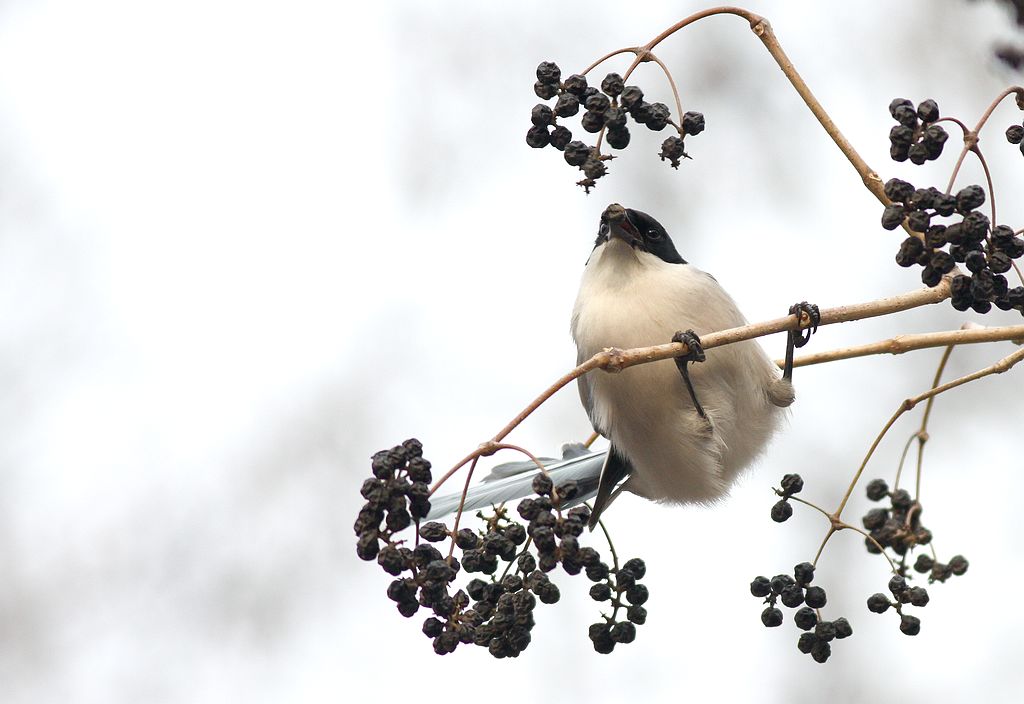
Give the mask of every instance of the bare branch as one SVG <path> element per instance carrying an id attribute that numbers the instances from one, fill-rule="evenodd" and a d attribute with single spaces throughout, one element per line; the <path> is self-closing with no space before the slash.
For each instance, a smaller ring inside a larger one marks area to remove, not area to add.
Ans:
<path id="1" fill-rule="evenodd" d="M 885 354 L 896 355 L 911 351 L 950 345 L 971 344 L 1002 341 L 1024 342 L 1024 325 L 991 328 L 979 327 L 959 330 L 897 336 L 889 339 L 863 345 L 841 348 L 802 356 L 794 360 L 794 367 L 805 366 L 872 355 Z M 781 368 L 785 361 L 780 359 L 774 362 Z"/>
<path id="2" fill-rule="evenodd" d="M 992 374 L 1005 372 L 1024 358 L 1024 347 L 993 364 L 975 372 L 933 388 L 914 397 L 905 399 L 887 422 L 870 447 L 848 488 L 834 516 L 838 520 L 849 499 L 856 484 L 859 480 L 868 462 L 887 432 L 903 414 L 912 409 L 920 402 L 926 400 L 957 387 Z"/>
<path id="3" fill-rule="evenodd" d="M 584 374 L 600 369 L 611 372 L 618 372 L 628 367 L 684 355 L 689 351 L 684 343 L 669 343 L 660 345 L 626 350 L 610 348 L 595 355 L 564 375 L 546 389 L 492 438 L 467 455 L 439 479 L 431 489 L 431 495 L 464 465 L 480 457 L 493 454 L 500 448 L 499 443 L 531 414 L 558 391 Z M 873 301 L 821 310 L 820 323 L 821 326 L 886 315 L 940 302 L 950 297 L 948 279 L 944 279 L 939 285 Z M 798 321 L 795 315 L 703 335 L 701 341 L 705 350 L 788 330 L 807 327 L 811 322 L 805 317 Z"/>

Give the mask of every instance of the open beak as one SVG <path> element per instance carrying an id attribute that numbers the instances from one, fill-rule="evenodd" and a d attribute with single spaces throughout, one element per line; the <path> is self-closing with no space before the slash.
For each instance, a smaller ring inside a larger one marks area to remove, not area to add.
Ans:
<path id="1" fill-rule="evenodd" d="M 609 226 L 609 238 L 617 238 L 622 240 L 632 247 L 635 247 L 642 239 L 641 235 L 633 224 L 629 219 L 627 210 L 618 204 L 611 204 L 606 209 L 603 215 Z"/>

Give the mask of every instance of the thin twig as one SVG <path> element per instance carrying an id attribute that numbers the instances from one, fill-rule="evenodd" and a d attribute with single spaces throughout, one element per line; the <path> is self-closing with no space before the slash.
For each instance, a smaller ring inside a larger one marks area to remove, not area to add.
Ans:
<path id="1" fill-rule="evenodd" d="M 681 128 L 683 115 L 680 95 L 673 77 L 666 65 L 656 56 L 652 53 L 648 53 L 649 60 L 654 62 L 661 68 L 669 83 L 675 101 L 677 118 L 680 122 L 680 125 L 675 125 L 678 131 L 682 134 Z"/>
<path id="2" fill-rule="evenodd" d="M 927 429 L 936 396 L 932 396 L 927 400 L 920 427 L 913 437 L 917 437 L 918 443 L 914 502 L 920 502 L 920 492 L 923 463 L 923 450 L 929 438 Z M 945 349 L 935 374 L 932 384 L 932 388 L 938 387 L 946 366 L 956 344 L 950 344 Z M 969 323 L 964 323 L 965 330 L 970 330 L 979 327 Z"/>
<path id="3" fill-rule="evenodd" d="M 910 436 L 905 444 L 901 454 L 896 473 L 892 490 L 894 492 L 898 490 L 901 476 L 907 455 L 911 445 L 917 434 Z"/>
<path id="4" fill-rule="evenodd" d="M 974 344 L 1001 341 L 1024 341 L 1024 325 L 987 328 L 978 326 L 967 329 L 907 335 L 902 335 L 876 342 L 805 355 L 794 359 L 794 367 L 806 366 L 872 355 L 885 354 L 899 355 L 911 351 L 949 345 Z M 780 359 L 774 361 L 781 369 L 785 361 Z"/>
<path id="5" fill-rule="evenodd" d="M 480 457 L 474 458 L 467 474 L 464 486 L 458 507 L 455 516 L 451 533 L 451 541 L 449 553 L 449 558 L 453 557 L 455 546 L 455 536 L 458 531 L 461 517 L 462 517 L 470 483 Z"/>
<path id="6" fill-rule="evenodd" d="M 752 32 L 760 39 L 795 89 L 829 136 L 846 157 L 860 176 L 865 187 L 884 205 L 889 205 L 890 201 L 884 193 L 884 186 L 878 175 L 859 154 L 838 128 L 797 71 L 778 41 L 768 21 L 762 18 L 758 23 L 751 23 Z"/>
<path id="7" fill-rule="evenodd" d="M 867 188 L 882 204 L 889 205 L 890 201 L 884 194 L 882 181 L 858 153 L 837 127 L 795 68 L 778 41 L 768 21 L 759 15 L 743 8 L 728 6 L 720 6 L 694 13 L 666 29 L 645 45 L 634 51 L 637 55 L 624 77 L 628 77 L 638 64 L 648 60 L 647 54 L 661 42 L 688 25 L 710 16 L 721 14 L 732 14 L 743 18 L 748 22 L 753 33 L 760 39 L 802 99 L 828 134 L 855 168 Z M 612 56 L 627 50 L 620 50 L 604 58 Z"/>
<path id="8" fill-rule="evenodd" d="M 834 516 L 838 520 L 866 466 L 879 444 L 893 424 L 906 412 L 912 409 L 920 402 L 977 379 L 996 373 L 1003 373 L 1024 358 L 1024 347 L 993 364 L 982 369 L 932 389 L 912 398 L 908 398 L 903 401 L 875 439 L 872 444 L 849 486 Z"/>
<path id="9" fill-rule="evenodd" d="M 963 162 L 969 151 L 975 151 L 980 157 L 980 151 L 977 151 L 978 135 L 994 111 L 1003 100 L 1011 95 L 1015 95 L 1019 106 L 1024 105 L 1024 88 L 1017 86 L 1011 86 L 1003 91 L 990 103 L 973 130 L 966 132 L 964 136 L 964 143 L 948 183 L 946 193 L 950 193 Z"/>
<path id="10" fill-rule="evenodd" d="M 498 444 L 531 414 L 558 391 L 581 376 L 597 369 L 615 372 L 637 365 L 685 355 L 689 350 L 684 343 L 669 343 L 660 345 L 626 350 L 610 348 L 595 355 L 562 376 L 538 396 L 491 439 L 483 443 L 463 458 L 437 480 L 431 489 L 431 495 L 457 471 L 476 458 L 493 454 L 499 449 Z M 948 280 L 944 280 L 938 285 L 864 303 L 843 306 L 822 310 L 819 325 L 823 326 L 886 315 L 940 302 L 950 297 Z M 799 323 L 796 315 L 738 327 L 702 336 L 701 341 L 705 350 L 767 335 L 810 326 L 810 319 L 802 313 Z"/>

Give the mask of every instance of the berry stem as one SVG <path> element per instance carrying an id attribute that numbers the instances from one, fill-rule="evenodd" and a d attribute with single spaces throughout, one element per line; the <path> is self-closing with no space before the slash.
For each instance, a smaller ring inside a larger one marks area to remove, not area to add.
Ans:
<path id="1" fill-rule="evenodd" d="M 893 424 L 906 412 L 914 408 L 918 403 L 965 384 L 995 373 L 1002 373 L 1011 368 L 1024 357 L 1024 347 L 993 364 L 980 370 L 933 388 L 912 398 L 908 398 L 904 400 L 876 437 L 851 482 L 834 516 L 838 520 L 874 451 Z"/>
<path id="2" fill-rule="evenodd" d="M 901 477 L 906 458 L 913 440 L 917 437 L 917 433 L 910 436 L 905 444 L 899 460 L 892 490 L 894 492 L 898 490 Z"/>
<path id="3" fill-rule="evenodd" d="M 640 49 L 648 53 L 662 41 L 686 26 L 701 19 L 718 14 L 732 14 L 747 20 L 753 33 L 759 38 L 797 92 L 833 141 L 848 159 L 860 176 L 866 188 L 884 205 L 889 205 L 889 199 L 885 196 L 882 182 L 875 171 L 871 169 L 838 128 L 797 71 L 782 47 L 766 19 L 746 9 L 729 6 L 720 6 L 697 12 L 685 18 L 661 33 Z M 630 72 L 642 61 L 647 60 L 646 53 L 638 53 Z"/>
<path id="4" fill-rule="evenodd" d="M 528 536 L 526 541 L 523 546 L 522 550 L 510 561 L 507 564 L 500 578 L 494 581 L 500 582 L 505 578 L 514 563 L 517 563 L 518 558 L 527 553 L 533 541 L 532 536 Z M 518 566 L 517 567 L 517 571 L 521 571 Z"/>
<path id="5" fill-rule="evenodd" d="M 844 523 L 843 526 L 860 534 L 873 543 L 878 548 L 879 552 L 888 562 L 894 574 L 900 573 L 896 565 L 876 539 L 866 531 L 853 525 Z"/>
<path id="6" fill-rule="evenodd" d="M 967 135 L 970 133 L 970 129 L 959 119 L 955 117 L 949 116 L 947 117 L 942 117 L 936 120 L 934 124 L 937 124 L 943 122 L 950 122 L 958 125 L 961 129 L 966 140 Z"/>
<path id="7" fill-rule="evenodd" d="M 987 162 L 976 142 L 971 150 L 977 157 L 982 167 L 987 182 L 990 207 L 990 212 L 991 222 L 994 227 L 997 223 L 996 200 L 995 190 L 990 171 L 988 167 Z"/>
<path id="8" fill-rule="evenodd" d="M 929 438 L 927 430 L 932 409 L 934 405 L 934 396 L 927 401 L 919 430 L 915 435 L 918 441 L 918 445 L 915 488 L 915 501 L 920 501 L 920 493 L 924 447 Z M 945 349 L 941 358 L 932 383 L 932 389 L 938 386 L 955 344 L 950 344 Z M 964 323 L 961 329 L 966 330 L 973 329 L 974 323 Z"/>
<path id="9" fill-rule="evenodd" d="M 619 564 L 618 557 L 609 533 L 603 521 L 599 517 L 598 524 L 608 544 L 612 560 L 613 567 L 612 571 L 617 575 L 619 571 Z M 616 620 L 619 608 L 621 605 L 621 592 L 617 585 L 612 589 L 615 593 L 613 600 L 613 611 L 610 617 L 604 616 L 607 622 L 612 623 Z M 605 579 L 611 588 L 611 579 L 610 575 Z M 594 509 L 589 502 L 585 502 L 585 505 L 592 510 Z"/>
<path id="10" fill-rule="evenodd" d="M 537 457 L 521 446 L 504 443 L 499 443 L 494 446 L 498 449 L 505 449 L 517 451 L 527 456 L 538 468 L 542 474 L 550 479 L 550 475 L 544 465 Z M 559 505 L 554 505 L 553 507 L 559 519 L 561 519 L 562 515 L 559 501 Z"/>
<path id="11" fill-rule="evenodd" d="M 663 71 L 667 79 L 674 97 L 677 118 L 682 122 L 683 113 L 681 103 L 680 95 L 673 77 L 666 65 L 656 56 L 648 50 L 647 54 L 648 60 L 655 62 Z M 681 128 L 673 123 L 680 135 L 684 134 Z"/>
<path id="12" fill-rule="evenodd" d="M 991 204 L 992 224 L 996 224 L 995 196 L 991 176 L 985 160 L 978 146 L 979 134 L 997 107 L 1010 95 L 1015 95 L 1018 107 L 1024 110 L 1024 87 L 1012 86 L 1003 90 L 988 106 L 973 130 L 965 130 L 964 143 L 947 185 L 946 194 L 950 193 L 968 152 L 973 152 L 978 158 L 984 171 L 988 185 Z M 1015 265 L 1020 280 L 1024 283 L 1024 277 Z"/>
<path id="13" fill-rule="evenodd" d="M 598 523 L 609 547 L 609 551 L 611 555 L 614 569 L 617 572 L 619 568 L 619 564 L 616 551 L 612 540 L 611 539 L 610 534 L 603 521 L 599 517 Z M 587 506 L 592 510 L 592 506 L 587 502 Z"/>
<path id="14" fill-rule="evenodd" d="M 794 495 L 787 497 L 787 500 L 797 502 L 803 504 L 820 512 L 827 518 L 831 519 L 833 517 L 827 511 L 823 509 L 819 506 L 809 501 L 803 499 Z"/>
<path id="15" fill-rule="evenodd" d="M 831 524 L 818 549 L 812 562 L 812 565 L 816 568 L 819 560 L 828 541 L 838 530 L 834 524 Z"/>
<path id="16" fill-rule="evenodd" d="M 633 53 L 637 55 L 642 53 L 643 49 L 639 47 L 626 47 L 611 52 L 596 60 L 580 73 L 585 76 L 592 70 L 609 59 L 624 53 Z"/>
<path id="17" fill-rule="evenodd" d="M 453 527 L 451 531 L 450 546 L 448 557 L 452 558 L 456 546 L 455 541 L 455 536 L 458 531 L 471 480 L 479 460 L 479 456 L 474 458 L 467 474 L 459 505 L 454 518 Z M 418 545 L 419 532 L 417 527 L 417 543 Z"/>

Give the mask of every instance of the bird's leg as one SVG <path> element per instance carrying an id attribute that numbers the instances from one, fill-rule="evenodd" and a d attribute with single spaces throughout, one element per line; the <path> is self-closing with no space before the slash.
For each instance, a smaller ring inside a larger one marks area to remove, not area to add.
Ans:
<path id="1" fill-rule="evenodd" d="M 806 328 L 788 331 L 788 335 L 783 379 L 790 381 L 792 376 L 794 348 L 805 346 L 820 323 L 820 314 L 817 306 L 806 302 L 799 302 L 790 307 L 789 314 L 797 316 L 798 324 L 802 319 L 804 313 L 810 318 L 810 325 Z"/>
<path id="2" fill-rule="evenodd" d="M 699 338 L 693 330 L 675 332 L 671 342 L 687 344 L 688 351 L 686 355 L 674 358 L 675 362 L 693 402 L 696 411 L 700 417 L 706 421 L 710 422 L 706 413 L 698 400 L 693 386 L 689 377 L 688 366 L 689 362 L 705 362 L 705 354 Z"/>

